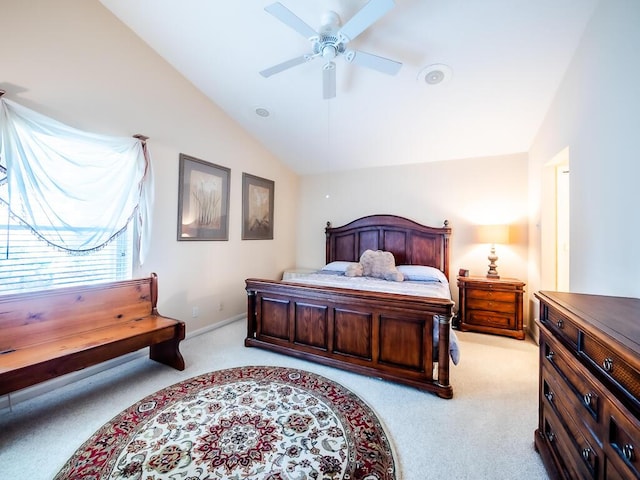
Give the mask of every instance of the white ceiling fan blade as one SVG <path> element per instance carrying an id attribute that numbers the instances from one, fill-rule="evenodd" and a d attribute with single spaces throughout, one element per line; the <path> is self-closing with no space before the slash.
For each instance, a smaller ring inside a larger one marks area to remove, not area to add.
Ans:
<path id="1" fill-rule="evenodd" d="M 402 66 L 402 63 L 386 58 L 360 51 L 352 51 L 352 50 L 345 53 L 345 59 L 347 62 L 373 69 L 386 74 L 393 75 L 397 74 Z"/>
<path id="2" fill-rule="evenodd" d="M 268 68 L 259 72 L 263 77 L 267 78 L 273 75 L 281 72 L 288 69 L 306 62 L 311 58 L 307 55 L 302 55 L 304 56 L 294 58 Z"/>
<path id="3" fill-rule="evenodd" d="M 279 2 L 277 2 L 265 7 L 264 10 L 272 15 L 306 38 L 308 39 L 318 35 L 318 33 L 286 7 Z"/>
<path id="4" fill-rule="evenodd" d="M 347 43 L 352 40 L 392 9 L 395 5 L 394 0 L 370 0 L 367 4 L 354 15 L 338 32 L 338 36 L 343 43 Z"/>
<path id="5" fill-rule="evenodd" d="M 336 97 L 336 70 L 334 62 L 329 62 L 323 66 L 323 99 L 330 99 Z"/>

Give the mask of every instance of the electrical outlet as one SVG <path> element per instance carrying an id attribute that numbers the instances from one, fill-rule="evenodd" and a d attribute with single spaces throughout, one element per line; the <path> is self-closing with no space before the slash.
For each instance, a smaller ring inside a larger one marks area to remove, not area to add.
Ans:
<path id="1" fill-rule="evenodd" d="M 199 308 L 197 306 L 193 306 L 192 309 L 192 316 L 193 318 L 197 318 L 199 314 Z"/>

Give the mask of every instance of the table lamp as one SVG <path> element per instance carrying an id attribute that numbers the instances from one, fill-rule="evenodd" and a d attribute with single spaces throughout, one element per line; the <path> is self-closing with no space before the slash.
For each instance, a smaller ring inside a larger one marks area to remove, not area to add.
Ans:
<path id="1" fill-rule="evenodd" d="M 479 243 L 487 243 L 491 245 L 490 253 L 488 257 L 489 263 L 489 269 L 486 276 L 488 278 L 499 279 L 500 277 L 497 271 L 496 261 L 498 260 L 495 249 L 495 244 L 505 244 L 509 243 L 509 225 L 479 225 L 477 234 Z"/>

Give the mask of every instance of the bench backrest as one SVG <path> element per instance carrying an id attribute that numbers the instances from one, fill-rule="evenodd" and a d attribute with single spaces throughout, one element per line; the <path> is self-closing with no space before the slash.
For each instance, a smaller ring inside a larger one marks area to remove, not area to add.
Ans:
<path id="1" fill-rule="evenodd" d="M 22 293 L 0 296 L 0 353 L 82 333 L 88 331 L 141 318 L 156 312 L 157 292 L 157 276 L 152 273 L 149 278 L 138 279 L 56 289 L 37 292 Z"/>

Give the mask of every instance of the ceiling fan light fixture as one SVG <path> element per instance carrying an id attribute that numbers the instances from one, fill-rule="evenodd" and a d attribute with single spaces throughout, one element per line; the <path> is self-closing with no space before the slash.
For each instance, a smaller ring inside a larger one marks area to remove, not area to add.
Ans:
<path id="1" fill-rule="evenodd" d="M 336 57 L 338 52 L 337 53 L 337 48 L 333 45 L 324 45 L 322 49 L 322 54 L 323 58 L 330 60 Z"/>
<path id="2" fill-rule="evenodd" d="M 418 74 L 417 79 L 419 82 L 423 82 L 431 86 L 439 85 L 450 81 L 453 72 L 449 66 L 442 64 L 434 64 L 423 68 Z"/>

